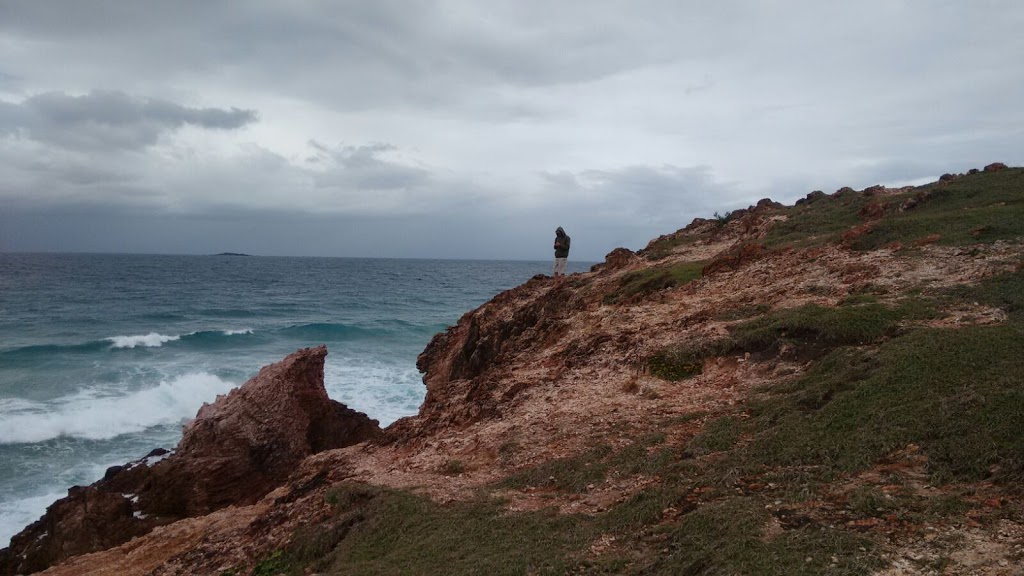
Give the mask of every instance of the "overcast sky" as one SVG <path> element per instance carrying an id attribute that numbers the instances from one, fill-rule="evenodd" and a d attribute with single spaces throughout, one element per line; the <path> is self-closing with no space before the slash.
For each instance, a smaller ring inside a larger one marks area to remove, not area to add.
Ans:
<path id="1" fill-rule="evenodd" d="M 549 259 L 554 229 L 562 225 L 573 238 L 572 260 L 599 260 L 617 245 L 639 250 L 653 237 L 679 229 L 695 218 L 750 205 L 766 196 L 789 204 L 809 191 L 926 181 L 995 161 L 1024 165 L 1024 3 L 1016 0 L 924 0 L 798 1 L 566 0 L 166 1 L 0 0 L 0 250 L 177 253 L 245 252 L 268 255 Z"/>

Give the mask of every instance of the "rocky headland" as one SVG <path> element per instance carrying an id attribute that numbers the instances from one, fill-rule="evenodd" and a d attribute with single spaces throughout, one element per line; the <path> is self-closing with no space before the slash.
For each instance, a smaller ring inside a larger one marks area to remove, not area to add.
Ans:
<path id="1" fill-rule="evenodd" d="M 789 207 L 767 199 L 715 219 L 699 219 L 635 252 L 619 247 L 591 271 L 557 285 L 543 275 L 498 295 L 434 338 L 418 359 L 427 393 L 419 413 L 380 430 L 375 421 L 328 399 L 323 387 L 324 347 L 297 351 L 197 413 L 176 449 L 111 469 L 95 485 L 74 488 L 0 552 L 0 574 L 116 574 L 619 573 L 630 574 L 1019 574 L 1024 561 L 1024 371 L 1024 169 L 994 164 L 917 188 L 816 191 Z"/>

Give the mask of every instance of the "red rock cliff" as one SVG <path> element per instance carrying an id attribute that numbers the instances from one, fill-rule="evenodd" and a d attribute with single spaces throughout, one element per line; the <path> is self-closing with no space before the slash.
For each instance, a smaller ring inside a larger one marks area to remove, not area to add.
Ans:
<path id="1" fill-rule="evenodd" d="M 11 547 L 0 553 L 0 575 L 36 572 L 72 556 L 110 548 L 162 525 L 187 517 L 199 516 L 230 505 L 253 503 L 285 480 L 297 464 L 311 454 L 357 443 L 380 434 L 377 421 L 328 398 L 323 382 L 326 346 L 299 350 L 277 363 L 265 367 L 245 384 L 200 409 L 195 419 L 185 427 L 182 439 L 174 452 L 158 450 L 143 460 L 111 468 L 103 479 L 87 487 L 73 487 L 67 496 L 51 505 L 44 516 L 12 539 Z"/>

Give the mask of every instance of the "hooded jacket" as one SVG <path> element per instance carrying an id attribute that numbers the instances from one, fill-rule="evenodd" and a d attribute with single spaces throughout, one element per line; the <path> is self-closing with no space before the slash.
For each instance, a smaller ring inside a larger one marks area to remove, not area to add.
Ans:
<path id="1" fill-rule="evenodd" d="M 567 258 L 569 253 L 571 239 L 564 231 L 562 227 L 558 227 L 556 231 L 556 236 L 554 244 L 555 256 L 557 258 Z"/>

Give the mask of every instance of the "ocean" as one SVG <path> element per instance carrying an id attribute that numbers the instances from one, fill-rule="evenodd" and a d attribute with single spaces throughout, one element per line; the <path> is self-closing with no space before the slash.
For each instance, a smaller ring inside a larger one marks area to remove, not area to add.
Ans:
<path id="1" fill-rule="evenodd" d="M 181 427 L 205 403 L 245 382 L 261 368 L 302 347 L 327 344 L 325 383 L 329 396 L 380 421 L 382 426 L 416 413 L 426 392 L 414 362 L 431 337 L 501 291 L 519 285 L 537 274 L 551 274 L 551 262 L 204 256 L 53 254 L 0 254 L 0 548 L 71 487 L 96 482 L 110 466 L 141 458 L 156 447 L 172 448 L 180 438 Z M 569 261 L 569 273 L 589 270 L 590 263 Z"/>

